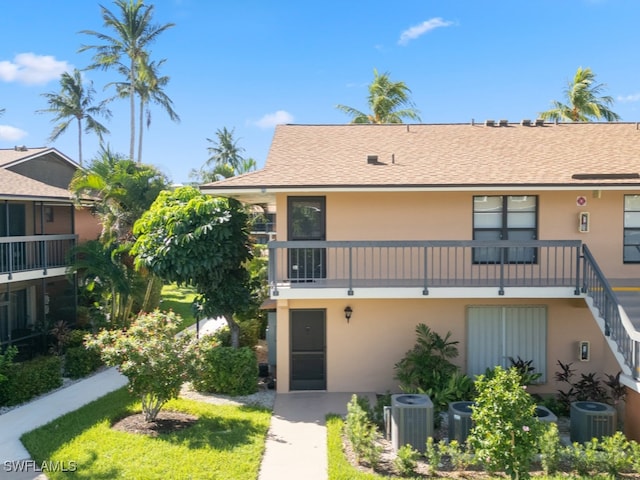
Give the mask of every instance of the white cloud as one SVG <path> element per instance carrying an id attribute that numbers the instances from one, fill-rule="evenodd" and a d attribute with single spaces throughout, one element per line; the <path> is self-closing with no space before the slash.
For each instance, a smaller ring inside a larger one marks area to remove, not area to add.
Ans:
<path id="1" fill-rule="evenodd" d="M 632 94 L 624 96 L 618 96 L 616 99 L 622 103 L 629 103 L 636 102 L 640 101 L 640 93 L 635 93 L 637 94 Z"/>
<path id="2" fill-rule="evenodd" d="M 446 21 L 439 17 L 437 17 L 425 21 L 402 32 L 398 44 L 401 45 L 405 45 L 423 35 L 437 28 L 451 26 L 454 22 Z"/>
<path id="3" fill-rule="evenodd" d="M 0 81 L 9 82 L 16 82 L 31 85 L 42 85 L 52 80 L 58 79 L 63 72 L 72 70 L 73 66 L 67 62 L 56 60 L 54 56 L 41 55 L 37 55 L 33 53 L 22 53 L 15 56 L 14 61 L 0 61 Z"/>
<path id="4" fill-rule="evenodd" d="M 274 113 L 266 114 L 259 120 L 255 123 L 258 127 L 263 128 L 271 128 L 279 124 L 283 124 L 292 123 L 294 119 L 293 115 L 283 110 L 279 110 Z"/>
<path id="5" fill-rule="evenodd" d="M 0 125 L 0 140 L 7 141 L 16 141 L 21 139 L 27 135 L 27 132 L 17 128 L 7 125 Z"/>

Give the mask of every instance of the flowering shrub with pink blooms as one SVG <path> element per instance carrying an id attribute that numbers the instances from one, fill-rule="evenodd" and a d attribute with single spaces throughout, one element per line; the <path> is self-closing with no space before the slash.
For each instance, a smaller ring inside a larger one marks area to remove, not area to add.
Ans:
<path id="1" fill-rule="evenodd" d="M 162 406 L 169 400 L 178 396 L 183 383 L 187 378 L 193 361 L 192 334 L 187 331 L 176 337 L 182 318 L 172 312 L 161 312 L 157 310 L 153 312 L 140 314 L 128 329 L 119 331 L 111 330 L 103 330 L 93 337 L 88 337 L 85 342 L 86 346 L 100 349 L 102 359 L 108 366 L 115 366 L 129 379 L 129 391 L 141 398 L 142 410 L 146 421 L 154 421 Z"/>
<path id="2" fill-rule="evenodd" d="M 530 466 L 538 450 L 538 440 L 544 427 L 535 415 L 535 402 L 522 385 L 519 372 L 514 367 L 507 370 L 497 366 L 491 378 L 481 375 L 476 379 L 475 386 L 478 393 L 472 415 L 475 425 L 471 432 L 469 440 L 474 449 L 477 462 L 481 464 L 490 472 L 504 471 L 513 478 L 528 478 Z"/>

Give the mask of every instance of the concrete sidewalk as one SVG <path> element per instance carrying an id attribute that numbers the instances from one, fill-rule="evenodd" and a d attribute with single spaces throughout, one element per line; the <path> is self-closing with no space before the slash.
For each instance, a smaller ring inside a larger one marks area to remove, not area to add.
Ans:
<path id="1" fill-rule="evenodd" d="M 289 479 L 326 480 L 328 476 L 327 467 L 326 429 L 325 418 L 328 413 L 346 415 L 347 405 L 351 398 L 352 393 L 300 392 L 277 395 L 258 480 L 284 480 Z M 371 405 L 375 405 L 375 394 L 358 394 L 368 396 Z"/>
<path id="2" fill-rule="evenodd" d="M 111 368 L 56 391 L 10 411 L 0 416 L 0 480 L 10 479 L 14 480 L 23 479 L 30 479 L 38 475 L 32 471 L 19 473 L 7 470 L 14 470 L 20 466 L 12 462 L 30 459 L 29 454 L 20 441 L 20 436 L 61 416 L 77 409 L 127 384 L 127 379 L 114 368 Z"/>

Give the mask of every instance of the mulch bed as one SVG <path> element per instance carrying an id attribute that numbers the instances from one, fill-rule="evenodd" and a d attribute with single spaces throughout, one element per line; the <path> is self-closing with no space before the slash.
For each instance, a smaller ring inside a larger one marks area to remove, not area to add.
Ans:
<path id="1" fill-rule="evenodd" d="M 168 411 L 160 411 L 153 422 L 146 422 L 142 413 L 134 414 L 120 419 L 112 425 L 113 429 L 129 433 L 145 435 L 156 437 L 161 434 L 173 433 L 193 426 L 199 420 L 196 416 L 180 412 Z"/>

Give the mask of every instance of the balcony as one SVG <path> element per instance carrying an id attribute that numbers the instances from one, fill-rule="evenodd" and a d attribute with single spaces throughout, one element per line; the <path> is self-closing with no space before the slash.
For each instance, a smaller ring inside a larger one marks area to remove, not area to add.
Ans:
<path id="1" fill-rule="evenodd" d="M 54 273 L 58 275 L 64 274 L 68 263 L 67 255 L 76 244 L 77 236 L 72 234 L 63 235 L 45 235 L 0 237 L 0 275 L 6 275 L 0 279 L 10 281 L 22 280 L 41 277 L 45 275 L 50 275 Z"/>
<path id="2" fill-rule="evenodd" d="M 581 241 L 530 241 L 526 242 L 506 241 L 495 242 L 487 241 L 313 241 L 286 242 L 269 242 L 270 265 L 269 278 L 273 296 L 299 298 L 303 295 L 313 295 L 311 290 L 323 290 L 329 295 L 348 296 L 366 294 L 365 290 L 375 289 L 378 295 L 398 296 L 400 289 L 405 296 L 451 296 L 456 289 L 455 296 L 502 296 L 509 292 L 527 296 L 557 296 L 561 297 L 581 295 Z M 547 295 L 527 289 L 547 289 Z"/>
<path id="3" fill-rule="evenodd" d="M 358 297 L 363 298 L 474 298 L 491 297 L 532 298 L 584 298 L 621 366 L 630 383 L 622 380 L 629 386 L 640 392 L 640 334 L 637 329 L 640 324 L 640 304 L 621 301 L 587 247 L 579 241 L 532 241 L 524 242 L 498 241 L 300 241 L 294 242 L 274 241 L 269 243 L 269 281 L 272 297 L 285 299 Z"/>

